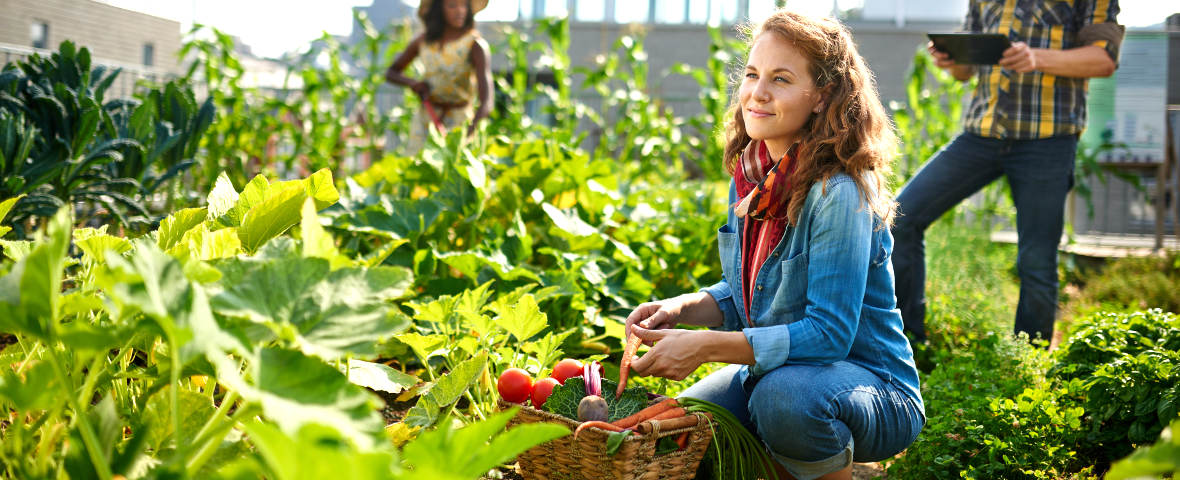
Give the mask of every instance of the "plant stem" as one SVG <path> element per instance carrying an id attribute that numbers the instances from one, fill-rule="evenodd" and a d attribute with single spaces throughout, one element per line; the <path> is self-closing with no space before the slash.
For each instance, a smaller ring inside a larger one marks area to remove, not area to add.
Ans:
<path id="1" fill-rule="evenodd" d="M 203 465 L 216 451 L 221 441 L 228 432 L 230 430 L 239 423 L 242 418 L 253 412 L 254 408 L 244 405 L 231 416 L 227 422 L 224 422 L 215 429 L 209 431 L 207 437 L 209 438 L 199 438 L 193 443 L 201 445 L 197 452 L 186 464 L 186 471 L 191 472 L 197 472 Z M 223 402 L 224 405 L 233 402 Z"/>
<path id="2" fill-rule="evenodd" d="M 110 480 L 112 476 L 109 463 L 99 448 L 98 441 L 93 428 L 88 419 L 86 410 L 74 395 L 69 395 L 67 390 L 67 397 L 74 410 L 74 419 L 77 421 L 84 445 L 100 478 L 104 480 Z M 54 349 L 47 348 L 48 358 L 55 373 L 64 386 L 72 390 L 72 382 L 61 367 L 57 353 Z"/>

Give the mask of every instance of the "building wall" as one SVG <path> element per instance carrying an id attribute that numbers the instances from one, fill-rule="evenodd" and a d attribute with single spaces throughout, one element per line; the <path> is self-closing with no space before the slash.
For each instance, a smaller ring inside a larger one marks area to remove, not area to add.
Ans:
<path id="1" fill-rule="evenodd" d="M 153 43 L 154 68 L 169 73 L 179 73 L 180 67 L 176 57 L 181 45 L 180 24 L 175 21 L 128 10 L 89 0 L 0 0 L 0 43 L 32 48 L 30 29 L 35 22 L 48 23 L 48 48 L 55 51 L 61 42 L 69 40 L 90 50 L 92 58 L 107 63 L 143 67 L 144 44 Z"/>

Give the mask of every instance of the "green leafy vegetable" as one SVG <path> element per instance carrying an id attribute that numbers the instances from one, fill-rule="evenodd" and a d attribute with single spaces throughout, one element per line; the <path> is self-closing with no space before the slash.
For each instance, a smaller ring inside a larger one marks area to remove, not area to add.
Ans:
<path id="1" fill-rule="evenodd" d="M 625 389 L 621 397 L 616 398 L 615 393 L 618 384 L 610 379 L 602 378 L 602 396 L 608 405 L 608 421 L 614 421 L 634 414 L 648 405 L 647 390 L 642 387 L 634 387 Z M 586 388 L 582 377 L 573 377 L 566 380 L 564 384 L 556 386 L 544 406 L 544 410 L 553 413 L 572 419 L 577 419 L 577 411 L 578 405 L 582 398 L 586 396 Z"/>

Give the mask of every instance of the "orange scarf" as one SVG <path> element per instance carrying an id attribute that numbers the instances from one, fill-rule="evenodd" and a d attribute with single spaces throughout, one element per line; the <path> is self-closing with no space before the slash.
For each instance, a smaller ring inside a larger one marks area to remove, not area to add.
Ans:
<path id="1" fill-rule="evenodd" d="M 792 146 L 784 157 L 775 163 L 763 141 L 752 141 L 743 152 L 739 171 L 735 173 L 735 187 L 742 200 L 735 208 L 735 215 L 746 218 L 742 246 L 742 291 L 748 325 L 754 326 L 749 314 L 752 295 L 757 286 L 757 273 L 771 252 L 781 240 L 787 226 L 786 212 L 787 206 L 786 194 L 790 185 L 788 179 L 795 166 L 796 147 Z"/>

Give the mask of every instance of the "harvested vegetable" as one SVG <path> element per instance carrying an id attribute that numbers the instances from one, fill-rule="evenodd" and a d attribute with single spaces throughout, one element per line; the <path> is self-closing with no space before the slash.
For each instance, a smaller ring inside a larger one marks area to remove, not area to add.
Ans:
<path id="1" fill-rule="evenodd" d="M 626 386 L 627 381 L 633 360 L 642 341 L 639 337 L 632 333 L 628 338 L 620 364 L 620 371 L 619 384 L 616 392 L 616 396 L 621 395 Z"/>
<path id="2" fill-rule="evenodd" d="M 561 384 L 555 378 L 545 378 L 540 380 L 539 380 L 534 384 L 531 395 L 532 404 L 534 408 L 541 408 L 551 394 L 554 387 Z"/>
<path id="3" fill-rule="evenodd" d="M 518 368 L 509 368 L 502 373 L 497 382 L 497 389 L 502 398 L 506 401 L 519 404 L 529 400 L 533 388 L 532 379 L 525 370 Z"/>
<path id="4" fill-rule="evenodd" d="M 595 395 L 586 395 L 579 403 L 577 414 L 578 421 L 585 422 L 594 422 L 603 423 L 607 421 L 608 417 L 609 407 L 606 401 L 602 397 Z"/>
<path id="5" fill-rule="evenodd" d="M 630 428 L 645 420 L 647 420 L 657 415 L 678 405 L 676 398 L 669 398 L 644 409 L 635 414 L 625 418 L 612 422 L 617 426 L 624 428 Z"/>
<path id="6" fill-rule="evenodd" d="M 664 411 L 650 418 L 650 420 L 663 420 L 675 418 L 682 417 L 686 415 L 686 410 L 681 407 L 675 407 Z"/>
<path id="7" fill-rule="evenodd" d="M 580 400 L 578 405 L 577 416 L 578 421 L 585 422 L 607 422 L 609 407 L 605 400 L 601 396 L 601 381 L 602 381 L 597 362 L 592 362 L 584 366 L 583 377 L 585 384 L 587 395 Z"/>
<path id="8" fill-rule="evenodd" d="M 761 441 L 755 437 L 725 408 L 710 402 L 689 397 L 680 397 L 679 402 L 688 413 L 705 413 L 713 416 L 713 421 L 709 423 L 713 433 L 713 440 L 706 455 L 706 459 L 712 458 L 714 478 L 760 478 L 770 480 L 777 480 L 778 476 L 769 458 Z"/>
<path id="9" fill-rule="evenodd" d="M 560 361 L 555 365 L 550 376 L 555 379 L 560 383 L 564 384 L 567 379 L 581 375 L 584 367 L 582 363 L 577 360 L 568 358 Z"/>
<path id="10" fill-rule="evenodd" d="M 615 395 L 615 384 L 613 380 L 607 379 L 602 379 L 603 390 L 601 395 L 608 404 L 608 421 L 614 421 L 635 414 L 649 405 L 649 399 L 647 391 L 642 387 L 634 387 L 626 389 L 621 397 Z M 577 408 L 582 398 L 586 396 L 586 391 L 583 378 L 579 376 L 570 378 L 562 385 L 556 386 L 545 404 L 543 410 L 574 420 L 577 420 Z"/>
<path id="11" fill-rule="evenodd" d="M 575 440 L 582 430 L 593 427 L 613 432 L 623 432 L 625 429 L 612 425 L 612 424 L 600 421 L 587 421 L 582 423 L 575 429 L 574 436 Z"/>

